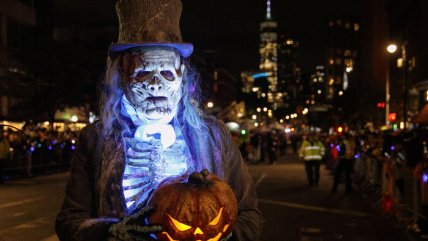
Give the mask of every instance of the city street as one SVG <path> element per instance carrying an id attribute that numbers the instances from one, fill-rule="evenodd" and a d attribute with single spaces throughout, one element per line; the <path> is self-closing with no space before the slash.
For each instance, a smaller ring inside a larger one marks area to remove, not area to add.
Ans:
<path id="1" fill-rule="evenodd" d="M 369 200 L 364 200 L 356 190 L 351 196 L 344 196 L 342 184 L 337 194 L 331 196 L 329 192 L 332 184 L 332 178 L 327 171 L 322 168 L 320 187 L 308 187 L 303 166 L 294 155 L 288 154 L 273 165 L 262 164 L 249 166 L 249 170 L 256 184 L 259 198 L 259 204 L 264 216 L 264 227 L 261 241 L 327 241 L 331 240 L 360 241 L 407 240 L 401 229 L 386 218 L 373 208 Z M 54 231 L 54 218 L 60 207 L 68 174 L 61 173 L 27 179 L 9 180 L 6 185 L 0 186 L 0 241 L 29 241 L 37 240 L 50 241 L 57 240 Z"/>
<path id="2" fill-rule="evenodd" d="M 344 196 L 344 184 L 339 185 L 338 193 L 330 195 L 333 178 L 325 168 L 321 167 L 320 185 L 316 187 L 309 187 L 307 182 L 303 163 L 299 162 L 296 156 L 288 154 L 273 165 L 262 164 L 249 166 L 249 170 L 256 183 L 259 200 L 259 205 L 264 217 L 263 231 L 261 241 L 284 241 L 288 240 L 297 241 L 333 241 L 337 240 L 354 241 L 404 241 L 408 240 L 401 229 L 381 214 L 379 210 L 372 208 L 373 204 L 364 198 L 355 189 L 352 195 Z"/>

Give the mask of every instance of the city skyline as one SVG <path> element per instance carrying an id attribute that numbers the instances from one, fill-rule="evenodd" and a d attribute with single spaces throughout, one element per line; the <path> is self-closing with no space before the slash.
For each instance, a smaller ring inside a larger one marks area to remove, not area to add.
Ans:
<path id="1" fill-rule="evenodd" d="M 213 2 L 183 0 L 183 12 L 181 22 L 181 27 L 183 39 L 194 44 L 196 55 L 202 55 L 205 50 L 215 50 L 218 61 L 231 71 L 234 76 L 239 77 L 239 73 L 244 70 L 257 70 L 260 61 L 259 48 L 260 41 L 259 32 L 259 26 L 266 16 L 266 0 L 248 2 L 240 1 L 229 1 L 221 0 Z M 279 34 L 294 38 L 300 42 L 300 61 L 304 72 L 310 71 L 317 65 L 323 64 L 323 49 L 326 38 L 329 18 L 346 15 L 358 15 L 359 3 L 354 0 L 341 1 L 337 0 L 319 1 L 285 1 L 271 0 L 272 17 L 278 24 Z M 96 25 L 105 24 L 116 25 L 117 21 L 114 6 L 115 0 L 95 0 L 90 2 L 55 0 L 55 22 L 56 26 L 77 25 Z M 111 36 L 111 41 L 116 42 L 116 36 Z"/>

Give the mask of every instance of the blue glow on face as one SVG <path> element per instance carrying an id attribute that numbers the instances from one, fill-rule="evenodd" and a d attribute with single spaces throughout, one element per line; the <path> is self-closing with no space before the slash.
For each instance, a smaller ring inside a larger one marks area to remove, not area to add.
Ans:
<path id="1" fill-rule="evenodd" d="M 422 179 L 424 183 L 427 183 L 428 181 L 428 173 L 423 173 L 422 175 Z"/>
<path id="2" fill-rule="evenodd" d="M 264 77 L 268 77 L 270 75 L 266 72 L 262 72 L 264 73 L 260 73 L 252 75 L 252 78 L 255 79 Z"/>

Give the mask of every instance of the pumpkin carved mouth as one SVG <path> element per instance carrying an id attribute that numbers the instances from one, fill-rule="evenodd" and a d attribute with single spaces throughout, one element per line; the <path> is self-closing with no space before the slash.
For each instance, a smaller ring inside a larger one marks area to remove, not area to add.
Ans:
<path id="1" fill-rule="evenodd" d="M 206 170 L 199 173 L 192 173 L 188 178 L 188 182 L 182 182 L 183 178 L 180 178 L 181 181 L 176 180 L 169 181 L 165 184 L 161 184 L 150 199 L 148 205 L 156 206 L 154 212 L 149 219 L 149 223 L 158 224 L 164 227 L 164 231 L 156 235 L 159 240 L 164 241 L 218 241 L 230 234 L 236 221 L 237 213 L 237 203 L 235 195 L 229 185 L 219 180 L 215 175 L 209 174 Z"/>

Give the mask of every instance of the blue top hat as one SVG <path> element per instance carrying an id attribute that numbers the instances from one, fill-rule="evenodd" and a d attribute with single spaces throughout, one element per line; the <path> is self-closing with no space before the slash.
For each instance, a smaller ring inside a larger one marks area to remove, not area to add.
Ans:
<path id="1" fill-rule="evenodd" d="M 177 49 L 182 57 L 186 58 L 190 56 L 193 50 L 193 44 L 181 42 L 182 40 L 179 23 L 182 9 L 182 5 L 180 0 L 118 0 L 116 4 L 116 9 L 119 21 L 119 35 L 117 43 L 112 43 L 109 48 L 109 56 L 125 51 L 135 47 L 147 47 L 158 46 L 171 47 Z"/>

